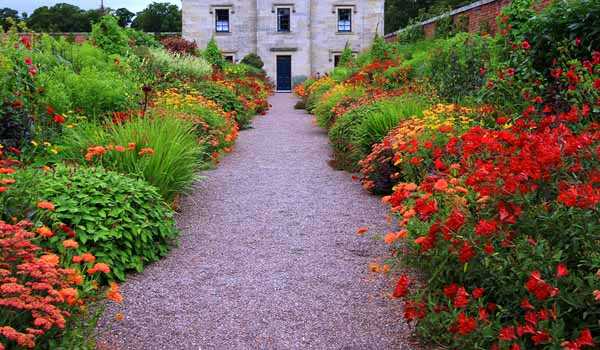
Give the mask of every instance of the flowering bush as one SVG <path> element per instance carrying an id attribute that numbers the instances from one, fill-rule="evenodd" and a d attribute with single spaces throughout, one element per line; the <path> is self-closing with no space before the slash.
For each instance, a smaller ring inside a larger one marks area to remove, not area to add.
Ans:
<path id="1" fill-rule="evenodd" d="M 180 54 L 187 54 L 192 55 L 196 54 L 197 44 L 193 41 L 189 41 L 181 37 L 167 37 L 161 40 L 161 44 L 170 52 Z"/>
<path id="2" fill-rule="evenodd" d="M 69 168 L 65 166 L 60 166 L 48 172 L 31 170 L 20 171 L 15 175 L 16 183 L 0 196 L 1 205 L 21 209 L 23 217 L 34 217 L 37 228 L 36 232 L 42 236 L 39 244 L 58 252 L 70 251 L 73 263 L 82 263 L 75 255 L 89 253 L 94 255 L 96 263 L 101 262 L 110 266 L 110 270 L 105 272 L 109 279 L 125 280 L 125 272 L 132 270 L 141 272 L 144 265 L 157 260 L 166 255 L 178 234 L 173 221 L 173 212 L 166 206 L 157 190 L 142 180 L 137 180 L 99 168 Z M 64 242 L 68 239 L 76 239 L 78 247 L 65 247 Z M 19 180 L 28 177 L 27 181 Z"/>
<path id="3" fill-rule="evenodd" d="M 44 251 L 36 242 L 42 234 L 30 232 L 31 223 L 23 222 L 13 225 L 0 221 L 0 320 L 0 348 L 27 348 L 60 346 L 55 339 L 58 335 L 64 335 L 72 317 L 85 312 L 84 302 L 88 299 L 95 298 L 99 293 L 93 283 L 100 273 L 108 271 L 101 265 L 90 262 L 66 268 L 60 264 L 72 265 L 64 260 L 72 254 L 66 252 L 60 257 L 53 253 Z M 108 298 L 119 303 L 122 299 L 118 290 L 118 286 L 114 285 L 109 291 Z M 68 251 L 77 248 L 78 244 L 73 240 L 63 240 L 64 250 Z M 83 277 L 86 270 L 89 277 Z"/>

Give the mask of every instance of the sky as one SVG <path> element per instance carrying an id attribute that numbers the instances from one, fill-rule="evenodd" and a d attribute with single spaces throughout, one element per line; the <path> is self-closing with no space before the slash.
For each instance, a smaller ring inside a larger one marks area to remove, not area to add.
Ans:
<path id="1" fill-rule="evenodd" d="M 0 0 L 0 8 L 8 7 L 19 11 L 19 13 L 26 12 L 30 14 L 37 8 L 43 6 L 51 6 L 57 3 L 67 3 L 72 4 L 84 9 L 99 8 L 101 0 Z M 105 7 L 109 7 L 115 9 L 123 7 L 127 8 L 134 13 L 142 10 L 149 4 L 153 2 L 168 2 L 176 4 L 181 8 L 181 0 L 104 0 Z"/>

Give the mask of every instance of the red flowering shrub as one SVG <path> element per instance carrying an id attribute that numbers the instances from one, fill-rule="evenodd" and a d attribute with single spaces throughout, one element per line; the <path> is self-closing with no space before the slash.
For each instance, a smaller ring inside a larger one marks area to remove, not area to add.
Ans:
<path id="1" fill-rule="evenodd" d="M 448 137 L 439 146 L 439 132 L 417 142 L 399 143 L 411 149 L 409 153 L 420 157 L 418 164 L 439 162 L 416 178 L 417 184 L 397 185 L 392 195 L 385 198 L 400 224 L 408 228 L 409 246 L 400 245 L 398 257 L 412 265 L 418 266 L 430 274 L 427 284 L 408 295 L 407 318 L 417 321 L 417 330 L 428 338 L 457 347 L 470 348 L 475 345 L 500 349 L 552 348 L 579 349 L 595 346 L 600 314 L 596 312 L 600 298 L 599 231 L 598 210 L 600 202 L 600 126 L 592 110 L 598 107 L 597 93 L 591 93 L 586 85 L 582 89 L 584 101 L 563 107 L 553 102 L 533 101 L 511 125 L 502 117 L 494 127 L 474 126 L 463 133 Z M 577 72 L 572 79 L 594 81 L 600 74 L 599 61 L 589 70 Z M 410 170 L 401 169 L 400 176 L 410 176 Z M 398 156 L 407 156 L 401 149 Z"/>
<path id="2" fill-rule="evenodd" d="M 189 41 L 181 37 L 166 37 L 161 40 L 162 45 L 170 52 L 174 53 L 194 55 L 197 49 L 197 44 L 193 41 Z"/>
<path id="3" fill-rule="evenodd" d="M 13 226 L 0 220 L 0 349 L 17 347 L 21 348 L 48 347 L 48 342 L 64 332 L 71 316 L 79 312 L 84 300 L 95 293 L 92 282 L 98 266 L 88 269 L 88 274 L 92 277 L 84 278 L 80 267 L 68 268 L 69 262 L 50 252 L 46 252 L 35 243 L 37 235 L 29 231 L 30 223 L 22 222 Z M 66 240 L 63 245 L 67 251 L 63 257 L 70 256 L 69 250 L 78 248 L 74 240 Z M 110 290 L 110 299 L 117 301 L 122 300 L 117 287 Z M 48 203 L 41 203 L 41 207 L 50 208 Z M 107 266 L 101 272 L 107 273 L 109 270 Z M 91 267 L 94 261 L 89 261 Z"/>

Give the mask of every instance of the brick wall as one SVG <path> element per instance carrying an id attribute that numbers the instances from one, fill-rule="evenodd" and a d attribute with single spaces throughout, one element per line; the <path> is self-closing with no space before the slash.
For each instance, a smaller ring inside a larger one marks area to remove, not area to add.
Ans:
<path id="1" fill-rule="evenodd" d="M 466 24 L 469 32 L 474 33 L 479 33 L 484 29 L 491 34 L 495 34 L 497 30 L 496 18 L 500 13 L 502 8 L 510 4 L 511 0 L 481 0 L 454 10 L 449 13 L 452 17 L 454 23 L 462 22 Z M 439 16 L 421 23 L 426 38 L 432 38 L 435 34 L 436 24 Z M 385 35 L 386 41 L 394 41 L 397 36 L 397 32 Z M 541 9 L 550 4 L 553 0 L 542 0 L 539 7 Z"/>

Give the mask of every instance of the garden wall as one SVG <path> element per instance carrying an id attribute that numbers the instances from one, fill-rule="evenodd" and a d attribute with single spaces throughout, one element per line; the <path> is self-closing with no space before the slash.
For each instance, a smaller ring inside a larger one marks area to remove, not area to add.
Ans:
<path id="1" fill-rule="evenodd" d="M 426 38 L 432 38 L 435 34 L 436 25 L 439 20 L 445 16 L 451 16 L 455 24 L 462 22 L 465 28 L 471 33 L 487 32 L 494 35 L 498 27 L 495 19 L 499 15 L 502 8 L 510 4 L 511 0 L 480 0 L 468 5 L 456 9 L 446 14 L 435 17 L 420 23 L 422 27 Z M 385 35 L 386 41 L 395 41 L 398 34 L 401 30 Z M 540 3 L 540 8 L 543 8 L 554 0 L 542 0 Z"/>

